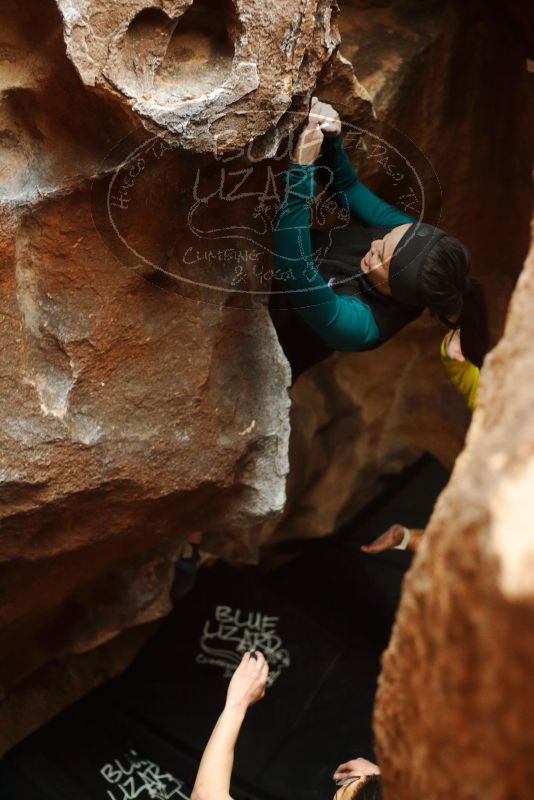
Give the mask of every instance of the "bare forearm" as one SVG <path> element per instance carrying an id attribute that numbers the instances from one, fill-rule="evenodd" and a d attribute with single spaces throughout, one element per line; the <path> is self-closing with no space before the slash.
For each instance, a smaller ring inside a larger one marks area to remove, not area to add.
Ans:
<path id="1" fill-rule="evenodd" d="M 235 705 L 226 705 L 214 728 L 201 760 L 192 794 L 192 800 L 230 800 L 230 783 L 234 757 L 234 751 L 236 743 L 246 712 L 246 707 Z"/>

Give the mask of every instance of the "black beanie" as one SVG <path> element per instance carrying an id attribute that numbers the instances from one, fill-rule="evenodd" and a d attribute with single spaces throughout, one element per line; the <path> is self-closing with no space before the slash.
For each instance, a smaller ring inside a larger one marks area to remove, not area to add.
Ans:
<path id="1" fill-rule="evenodd" d="M 446 235 L 444 231 L 430 224 L 416 222 L 410 226 L 397 244 L 390 262 L 389 277 L 389 283 L 393 297 L 401 302 L 411 305 L 424 306 L 425 302 L 421 294 L 420 277 L 427 256 L 439 239 Z"/>

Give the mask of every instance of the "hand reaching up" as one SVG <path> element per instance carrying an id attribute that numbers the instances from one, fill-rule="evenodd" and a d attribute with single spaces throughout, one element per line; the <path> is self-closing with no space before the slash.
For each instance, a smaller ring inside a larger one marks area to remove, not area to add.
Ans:
<path id="1" fill-rule="evenodd" d="M 331 105 L 325 102 L 319 101 L 317 97 L 312 98 L 309 116 L 310 120 L 317 120 L 321 130 L 326 137 L 336 137 L 341 131 L 341 122 L 339 114 Z"/>
<path id="2" fill-rule="evenodd" d="M 292 156 L 293 162 L 300 164 L 313 164 L 319 156 L 324 136 L 321 130 L 317 119 L 311 120 L 309 116 L 306 125 L 299 136 Z"/>
<path id="3" fill-rule="evenodd" d="M 261 652 L 246 652 L 232 677 L 228 687 L 226 705 L 246 709 L 264 697 L 269 668 L 266 660 Z"/>
<path id="4" fill-rule="evenodd" d="M 341 131 L 341 123 L 339 115 L 331 105 L 320 101 L 314 96 L 311 101 L 310 109 L 306 124 L 297 141 L 292 158 L 294 162 L 301 164 L 314 164 L 320 153 L 324 137 L 336 137 Z"/>

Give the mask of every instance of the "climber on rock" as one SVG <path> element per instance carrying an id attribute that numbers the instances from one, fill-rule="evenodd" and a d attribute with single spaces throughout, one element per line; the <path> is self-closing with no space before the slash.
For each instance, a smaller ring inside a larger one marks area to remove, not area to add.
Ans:
<path id="1" fill-rule="evenodd" d="M 343 147 L 340 118 L 332 106 L 313 98 L 306 125 L 299 136 L 285 175 L 285 195 L 276 217 L 273 239 L 276 274 L 282 276 L 274 282 L 270 303 L 271 314 L 282 345 L 291 364 L 294 381 L 302 371 L 335 351 L 361 351 L 377 348 L 418 317 L 426 307 L 450 330 L 460 330 L 462 350 L 471 363 L 480 368 L 488 346 L 486 312 L 482 286 L 469 277 L 470 256 L 463 244 L 435 226 L 420 222 L 377 197 L 359 180 Z M 316 169 L 331 180 L 327 190 L 331 199 L 351 216 L 354 224 L 334 229 L 328 233 L 310 228 L 310 206 L 314 198 Z"/>

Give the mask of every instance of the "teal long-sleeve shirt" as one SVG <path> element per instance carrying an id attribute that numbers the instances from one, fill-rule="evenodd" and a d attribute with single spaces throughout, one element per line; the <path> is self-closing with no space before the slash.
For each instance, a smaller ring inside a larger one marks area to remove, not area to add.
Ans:
<path id="1" fill-rule="evenodd" d="M 315 194 L 315 164 L 300 165 L 290 160 L 286 174 L 284 200 L 277 215 L 274 233 L 275 268 L 283 291 L 287 291 L 300 315 L 329 347 L 339 351 L 361 351 L 380 343 L 380 334 L 370 307 L 356 297 L 338 294 L 331 289 L 318 271 L 313 261 L 310 234 L 310 205 Z M 328 167 L 332 179 L 327 191 L 336 199 L 336 194 L 364 224 L 391 228 L 416 220 L 381 199 L 368 189 L 357 177 L 354 168 L 343 147 L 342 135 L 325 140 L 318 166 Z"/>

